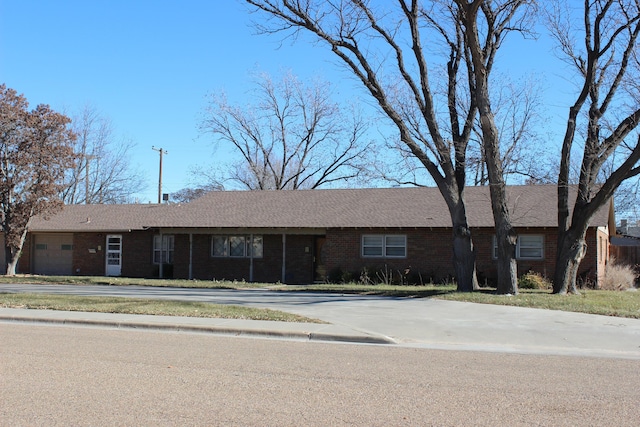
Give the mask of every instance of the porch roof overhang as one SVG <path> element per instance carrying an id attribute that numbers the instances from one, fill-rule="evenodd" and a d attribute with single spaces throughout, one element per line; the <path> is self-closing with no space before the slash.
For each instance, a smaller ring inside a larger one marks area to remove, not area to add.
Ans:
<path id="1" fill-rule="evenodd" d="M 201 228 L 187 227 L 146 227 L 146 228 L 160 231 L 164 234 L 245 234 L 280 235 L 284 234 L 289 235 L 326 235 L 326 228 L 304 228 L 260 227 L 256 228 L 238 227 L 205 227 Z"/>

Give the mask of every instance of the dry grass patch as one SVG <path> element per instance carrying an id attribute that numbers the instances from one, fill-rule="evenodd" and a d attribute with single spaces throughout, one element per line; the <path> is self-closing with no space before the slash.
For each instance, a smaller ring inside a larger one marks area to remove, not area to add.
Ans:
<path id="1" fill-rule="evenodd" d="M 180 288 L 240 289 L 251 288 L 260 288 L 280 286 L 276 284 L 252 283 L 241 281 L 217 280 L 197 280 L 175 279 L 134 278 L 122 277 L 90 276 L 54 276 L 26 275 L 4 276 L 0 275 L 0 283 L 17 284 L 57 284 L 80 285 L 100 285 L 123 286 L 175 287 Z"/>
<path id="2" fill-rule="evenodd" d="M 275 310 L 246 307 L 240 306 L 178 301 L 126 298 L 120 297 L 93 297 L 66 295 L 29 294 L 16 294 L 0 293 L 0 308 L 19 308 L 110 313 L 176 316 L 191 317 L 237 319 L 313 323 L 324 323 L 319 320 Z"/>

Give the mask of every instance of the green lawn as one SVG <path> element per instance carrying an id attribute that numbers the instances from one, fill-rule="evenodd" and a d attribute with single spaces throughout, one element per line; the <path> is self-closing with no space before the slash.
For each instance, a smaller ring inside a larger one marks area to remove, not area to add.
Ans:
<path id="1" fill-rule="evenodd" d="M 518 296 L 496 296 L 490 288 L 471 293 L 457 293 L 453 285 L 398 286 L 390 285 L 328 284 L 293 286 L 277 284 L 254 283 L 221 281 L 171 280 L 65 276 L 26 276 L 10 277 L 0 276 L 0 283 L 84 284 L 125 286 L 129 285 L 169 287 L 245 289 L 250 288 L 266 288 L 282 291 L 304 291 L 345 293 L 423 298 L 437 298 L 458 301 L 549 309 L 634 318 L 640 318 L 640 292 L 634 290 L 622 291 L 582 290 L 580 295 L 554 295 L 546 290 L 521 290 Z M 123 308 L 114 308 L 108 304 L 99 309 L 91 310 L 90 304 L 79 304 L 77 310 L 88 311 L 109 311 Z M 168 314 L 175 309 L 164 307 L 162 312 L 156 308 L 148 308 L 145 314 Z M 202 308 L 189 308 L 175 315 L 188 315 L 189 309 L 195 315 L 202 316 Z M 228 317 L 223 313 L 214 311 L 209 317 Z M 156 306 L 150 303 L 143 303 L 148 307 Z M 247 314 L 242 314 L 246 318 L 255 318 Z M 232 313 L 228 316 L 238 316 Z M 5 304 L 1 299 L 0 304 Z"/>

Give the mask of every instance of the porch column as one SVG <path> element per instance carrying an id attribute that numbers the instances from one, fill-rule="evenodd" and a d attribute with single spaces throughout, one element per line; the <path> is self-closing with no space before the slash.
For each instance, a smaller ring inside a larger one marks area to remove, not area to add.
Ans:
<path id="1" fill-rule="evenodd" d="M 159 279 L 163 279 L 163 271 L 164 257 L 163 236 L 162 229 L 159 229 L 159 240 L 160 250 L 159 271 Z"/>
<path id="2" fill-rule="evenodd" d="M 253 282 L 254 281 L 253 274 L 253 270 L 254 266 L 253 263 L 254 259 L 253 248 L 253 241 L 254 235 L 250 233 L 249 239 L 250 237 L 249 247 L 250 257 L 249 262 L 250 260 L 249 271 L 249 282 Z"/>

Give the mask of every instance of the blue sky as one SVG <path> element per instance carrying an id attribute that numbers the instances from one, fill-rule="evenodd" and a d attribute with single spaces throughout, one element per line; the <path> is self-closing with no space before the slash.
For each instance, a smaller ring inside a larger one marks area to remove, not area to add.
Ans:
<path id="1" fill-rule="evenodd" d="M 331 81 L 339 96 L 349 97 L 358 85 L 341 71 L 328 51 L 303 40 L 292 46 L 288 41 L 281 43 L 278 36 L 255 35 L 250 23 L 259 16 L 248 14 L 244 2 L 232 0 L 183 0 L 179 1 L 123 0 L 0 0 L 0 81 L 26 96 L 32 107 L 40 103 L 50 104 L 54 109 L 75 112 L 89 103 L 111 119 L 117 134 L 133 141 L 132 162 L 143 170 L 149 187 L 138 195 L 141 202 L 157 200 L 159 154 L 150 147 L 161 147 L 169 152 L 163 159 L 163 192 L 174 192 L 188 185 L 190 168 L 195 165 L 214 165 L 229 156 L 223 149 L 214 150 L 208 137 L 199 135 L 197 125 L 209 92 L 224 90 L 233 98 L 247 103 L 246 94 L 251 86 L 251 71 L 265 71 L 277 76 L 282 69 L 289 69 L 303 79 L 315 76 Z M 515 73 L 539 73 L 541 79 L 549 79 L 548 62 L 552 59 L 548 42 L 527 42 L 525 49 L 520 41 L 508 42 L 501 57 L 502 64 Z M 566 114 L 566 102 L 555 99 L 548 105 L 559 113 L 553 120 L 561 124 Z M 547 90 L 559 94 L 549 83 Z"/>

